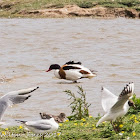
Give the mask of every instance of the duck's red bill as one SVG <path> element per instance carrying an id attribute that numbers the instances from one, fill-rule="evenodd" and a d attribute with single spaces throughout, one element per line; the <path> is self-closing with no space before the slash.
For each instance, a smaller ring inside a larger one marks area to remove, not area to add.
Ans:
<path id="1" fill-rule="evenodd" d="M 51 71 L 51 69 L 49 69 L 45 72 L 47 72 Z"/>

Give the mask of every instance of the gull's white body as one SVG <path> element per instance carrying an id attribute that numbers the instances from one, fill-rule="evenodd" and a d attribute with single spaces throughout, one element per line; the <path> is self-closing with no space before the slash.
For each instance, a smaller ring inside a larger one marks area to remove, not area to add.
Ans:
<path id="1" fill-rule="evenodd" d="M 123 96 L 125 97 L 122 96 L 120 100 L 119 97 L 118 97 L 105 88 L 102 89 L 102 101 L 101 99 L 102 106 L 106 114 L 97 122 L 96 126 L 97 126 L 101 123 L 105 121 L 114 121 L 118 118 L 124 116 L 128 111 L 129 107 L 128 103 L 128 99 L 131 98 L 132 95 L 134 91 L 134 84 L 132 83 L 130 84 L 129 84 L 128 88 L 130 88 L 132 92 L 127 95 L 127 97 Z M 122 103 L 121 101 L 122 99 Z"/>
<path id="2" fill-rule="evenodd" d="M 23 124 L 30 130 L 35 133 L 39 134 L 43 134 L 47 133 L 52 132 L 58 129 L 59 126 L 58 123 L 55 122 L 54 118 L 50 118 L 52 119 L 46 119 L 35 121 L 28 121 Z"/>
<path id="3" fill-rule="evenodd" d="M 99 120 L 96 126 L 97 126 L 101 123 L 105 121 L 114 121 L 118 118 L 123 116 L 127 113 L 129 108 L 128 101 L 124 104 L 123 108 L 122 108 L 119 110 L 117 110 L 113 112 L 110 110 Z"/>

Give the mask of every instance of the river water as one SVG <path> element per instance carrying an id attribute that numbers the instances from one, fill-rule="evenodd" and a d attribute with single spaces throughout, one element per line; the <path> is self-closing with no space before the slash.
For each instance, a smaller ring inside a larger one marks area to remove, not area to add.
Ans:
<path id="1" fill-rule="evenodd" d="M 81 18 L 76 18 L 68 19 L 70 18 L 59 19 L 56 18 L 52 19 L 0 19 L 0 61 L 1 59 L 0 68 L 1 69 L 0 76 L 0 96 L 1 96 L 10 91 L 37 86 L 41 87 L 33 93 L 31 98 L 23 103 L 14 106 L 6 111 L 3 120 L 7 122 L 11 122 L 13 125 L 15 119 L 28 120 L 35 120 L 40 118 L 39 115 L 40 112 L 46 112 L 54 114 L 59 114 L 60 112 L 64 112 L 69 116 L 72 110 L 68 106 L 70 103 L 69 97 L 62 91 L 68 89 L 76 93 L 77 91 L 77 85 L 83 87 L 87 94 L 87 102 L 91 103 L 90 110 L 90 115 L 97 116 L 99 113 L 103 115 L 103 110 L 101 106 L 100 97 L 101 86 L 104 86 L 117 95 L 119 95 L 125 85 L 129 82 L 135 82 L 135 92 L 138 97 L 140 97 L 140 28 L 140 20 L 134 19 L 116 18 L 118 19 L 103 19 Z M 62 80 L 54 78 L 54 74 L 53 71 L 47 73 L 44 71 L 49 68 L 50 64 L 56 63 L 61 65 L 70 60 L 81 61 L 84 66 L 97 71 L 97 77 L 90 79 L 82 79 L 78 81 L 81 83 L 73 84 L 69 81 Z"/>

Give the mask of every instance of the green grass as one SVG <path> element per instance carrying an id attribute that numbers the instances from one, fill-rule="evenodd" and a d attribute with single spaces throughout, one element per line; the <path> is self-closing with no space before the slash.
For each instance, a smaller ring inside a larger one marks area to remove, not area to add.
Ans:
<path id="1" fill-rule="evenodd" d="M 12 3 L 10 2 L 15 3 L 16 3 L 16 6 L 21 8 L 34 9 L 39 9 L 44 7 L 48 5 L 54 5 L 54 7 L 58 5 L 62 5 L 75 4 L 79 6 L 84 8 L 88 8 L 92 7 L 96 5 L 103 5 L 101 6 L 108 5 L 116 5 L 117 8 L 117 5 L 121 5 L 127 7 L 132 7 L 132 8 L 136 6 L 140 6 L 140 1 L 138 0 L 113 0 L 115 1 L 109 0 L 8 0 L 5 2 L 9 3 L 7 2 Z"/>
<path id="2" fill-rule="evenodd" d="M 117 131 L 116 133 L 113 128 L 113 127 L 110 122 L 104 122 L 97 127 L 96 126 L 97 123 L 101 117 L 100 115 L 97 117 L 87 116 L 87 113 L 82 115 L 83 118 L 75 116 L 76 115 L 72 113 L 81 114 L 81 110 L 79 113 L 79 107 L 77 106 L 80 106 L 82 110 L 85 105 L 89 107 L 89 105 L 86 101 L 86 92 L 81 88 L 83 87 L 78 87 L 78 91 L 77 92 L 79 96 L 78 96 L 74 93 L 69 90 L 65 91 L 66 93 L 72 101 L 70 104 L 72 111 L 71 113 L 76 117 L 71 120 L 67 120 L 63 123 L 59 123 L 59 129 L 56 131 L 52 133 L 46 134 L 45 139 L 46 140 L 114 140 L 127 139 L 136 140 L 140 139 L 140 98 L 137 98 L 135 94 L 134 94 L 132 99 L 136 107 L 137 108 L 130 108 L 128 112 L 124 117 L 119 119 L 114 122 L 114 125 Z M 5 128 L 0 128 L 0 140 L 1 138 L 4 140 L 8 139 L 17 140 L 37 140 L 41 138 L 41 136 L 40 135 L 36 135 L 31 132 L 26 130 L 23 126 L 17 126 L 13 127 Z M 73 113 L 73 106 L 76 109 Z M 80 100 L 80 105 L 79 102 L 79 98 Z M 89 109 L 87 108 L 86 112 Z M 84 113 L 85 109 L 83 112 Z"/>
<path id="3" fill-rule="evenodd" d="M 69 5 L 73 4 L 77 5 L 82 8 L 90 8 L 98 5 L 100 6 L 112 8 L 130 8 L 138 10 L 140 10 L 140 1 L 138 0 L 113 0 L 115 1 L 109 0 L 5 0 L 5 1 L 0 3 L 0 17 L 9 17 L 7 16 L 15 17 L 13 16 L 17 17 L 22 15 L 18 14 L 22 11 L 27 10 L 25 11 L 32 10 L 42 9 L 51 8 L 61 8 L 65 6 L 65 5 Z"/>
<path id="4" fill-rule="evenodd" d="M 137 107 L 135 109 L 131 107 L 126 115 L 122 118 L 115 121 L 114 124 L 118 131 L 116 133 L 114 130 L 110 122 L 104 122 L 97 127 L 96 128 L 96 123 L 97 123 L 101 116 L 95 117 L 90 116 L 83 118 L 79 120 L 70 120 L 72 121 L 67 120 L 63 123 L 59 124 L 59 128 L 56 132 L 50 133 L 45 136 L 45 140 L 110 140 L 119 139 L 117 140 L 123 139 L 127 139 L 136 140 L 140 139 L 140 98 L 136 98 L 135 94 L 132 99 Z M 14 127 L 4 128 L 0 128 L 0 137 L 4 140 L 8 139 L 17 140 L 21 140 L 19 139 L 26 140 L 36 140 L 40 139 L 41 135 L 36 135 L 31 132 L 26 130 L 23 126 L 16 126 Z M 84 95 L 86 94 L 83 91 Z"/>
<path id="5" fill-rule="evenodd" d="M 60 124 L 60 126 L 57 132 L 53 132 L 52 134 L 46 135 L 45 140 L 88 140 L 103 139 L 101 140 L 107 139 L 111 140 L 118 139 L 126 139 L 128 138 L 132 140 L 133 139 L 140 139 L 140 115 L 139 113 L 135 115 L 133 114 L 129 114 L 122 119 L 122 120 L 115 124 L 119 126 L 119 130 L 120 129 L 118 133 L 115 133 L 110 123 L 108 122 L 100 124 L 99 127 L 96 128 L 96 124 L 100 117 L 96 117 L 96 118 L 90 116 L 89 118 L 85 118 L 80 120 L 71 121 L 67 121 L 62 124 Z M 36 140 L 40 138 L 40 136 L 36 136 L 31 132 L 29 132 L 22 127 L 22 128 L 18 126 L 14 127 L 10 127 L 5 129 L 1 128 L 0 129 L 0 136 L 4 139 L 15 139 L 19 140 L 20 139 L 25 140 L 29 140 L 33 139 Z M 8 136 L 6 135 L 11 134 Z"/>

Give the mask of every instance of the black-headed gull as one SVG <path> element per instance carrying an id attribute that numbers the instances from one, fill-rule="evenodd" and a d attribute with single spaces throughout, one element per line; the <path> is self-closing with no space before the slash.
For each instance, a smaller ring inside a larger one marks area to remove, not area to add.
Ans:
<path id="1" fill-rule="evenodd" d="M 134 92 L 134 83 L 128 83 L 130 84 L 126 85 L 119 96 L 120 97 L 118 97 L 110 92 L 110 91 L 103 87 L 102 90 L 102 106 L 104 110 L 107 113 L 97 122 L 96 127 L 101 123 L 105 121 L 114 121 L 118 118 L 123 116 L 127 113 L 130 106 L 134 106 L 134 103 L 130 100 L 129 100 L 132 96 Z"/>
<path id="2" fill-rule="evenodd" d="M 58 124 L 54 119 L 54 118 L 49 115 L 45 117 L 48 117 L 45 119 L 34 121 L 29 121 L 15 120 L 22 123 L 24 124 L 22 125 L 24 125 L 30 130 L 36 134 L 44 134 L 42 135 L 44 140 L 45 133 L 46 134 L 57 130 L 59 126 Z"/>
<path id="3" fill-rule="evenodd" d="M 24 89 L 10 92 L 6 94 L 0 98 L 0 120 L 2 120 L 2 118 L 4 114 L 4 113 L 8 107 L 13 105 L 16 104 L 22 103 L 30 97 L 32 95 L 27 95 L 30 93 L 34 91 L 40 87 L 34 87 L 32 88 Z"/>
<path id="4" fill-rule="evenodd" d="M 56 77 L 57 78 L 61 79 L 70 80 L 74 82 L 77 82 L 78 79 L 87 78 L 91 79 L 92 78 L 96 76 L 97 75 L 93 72 L 95 71 L 92 71 L 85 67 L 81 65 L 81 62 L 78 62 L 70 61 L 66 63 L 61 67 L 59 66 L 61 65 L 56 64 L 52 64 L 46 72 L 48 72 L 52 70 L 55 70 L 54 74 Z"/>
<path id="5" fill-rule="evenodd" d="M 63 123 L 66 118 L 66 114 L 64 113 L 60 113 L 58 116 L 45 113 L 40 113 L 40 117 L 43 119 L 47 119 L 48 114 L 49 115 L 53 117 L 55 121 L 59 123 Z"/>

